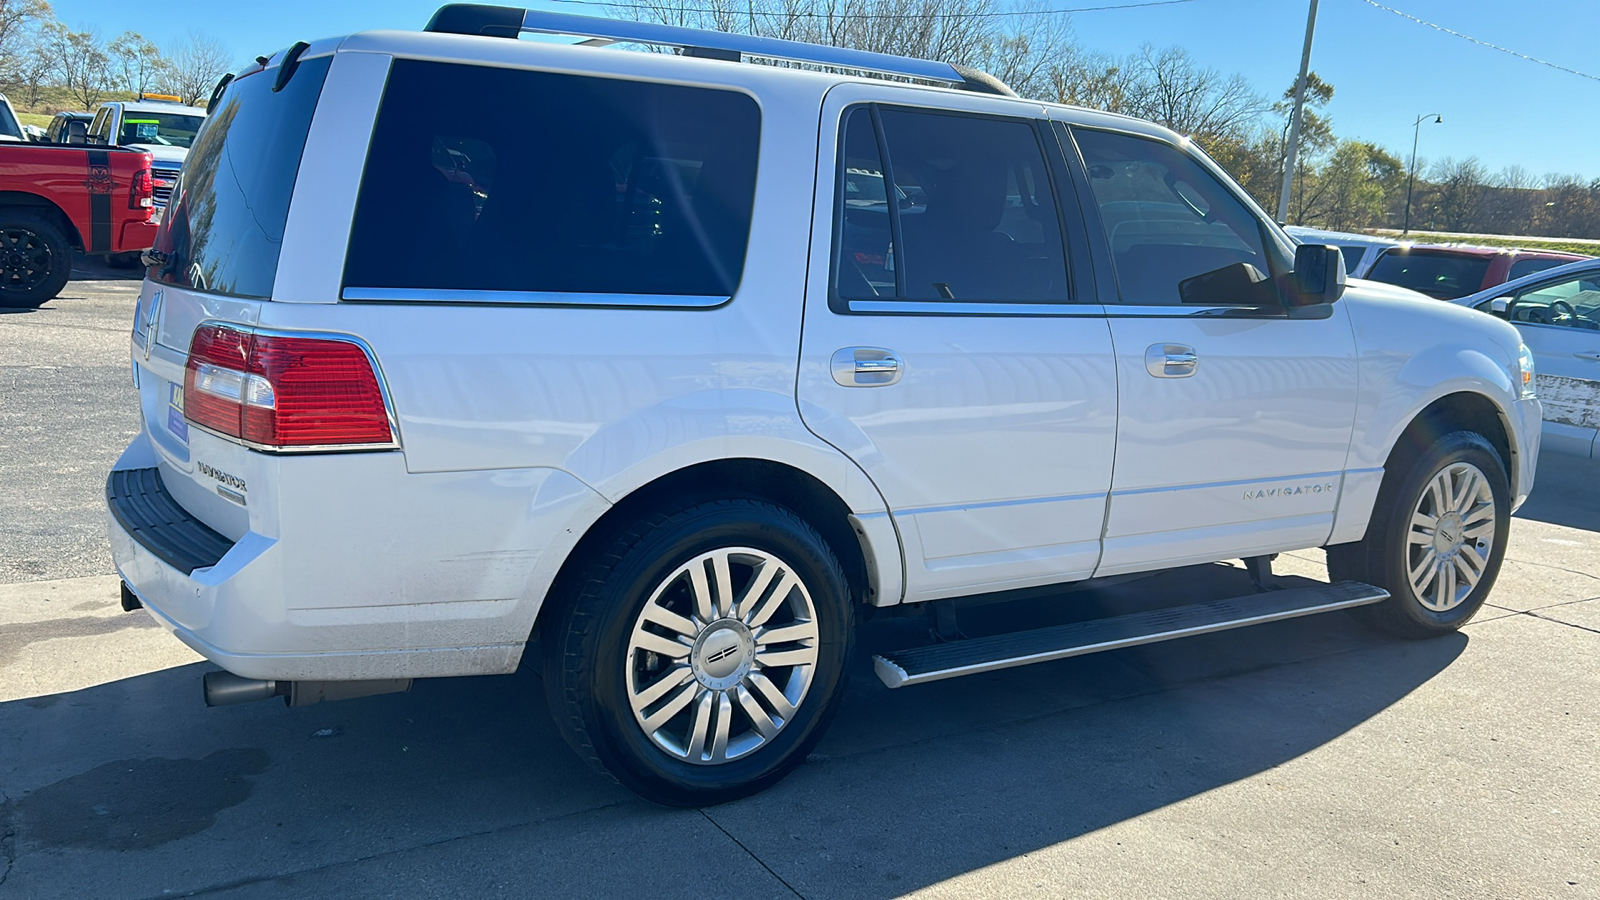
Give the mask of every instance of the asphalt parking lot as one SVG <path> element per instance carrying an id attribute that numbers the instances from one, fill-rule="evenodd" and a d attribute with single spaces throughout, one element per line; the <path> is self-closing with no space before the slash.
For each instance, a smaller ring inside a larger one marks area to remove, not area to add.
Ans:
<path id="1" fill-rule="evenodd" d="M 1490 605 L 1461 634 L 1417 644 L 1377 638 L 1336 614 L 888 692 L 860 659 L 839 718 L 811 760 L 783 784 L 752 799 L 694 812 L 654 808 L 585 769 L 553 730 L 534 674 L 418 683 L 413 692 L 291 710 L 272 702 L 206 710 L 199 699 L 204 663 L 142 615 L 121 612 L 104 533 L 103 476 L 137 425 L 126 355 L 137 282 L 86 267 L 58 300 L 35 312 L 0 313 L 0 898 L 168 897 L 843 897 L 1600 897 L 1600 467 L 1546 456 L 1534 496 L 1514 521 L 1506 563 Z M 1216 565 L 1060 599 L 1085 613 L 1243 591 L 1243 570 Z M 865 631 L 867 648 L 906 639 L 917 620 L 881 620 Z M 1317 552 L 1280 558 L 1279 570 L 1323 578 Z"/>

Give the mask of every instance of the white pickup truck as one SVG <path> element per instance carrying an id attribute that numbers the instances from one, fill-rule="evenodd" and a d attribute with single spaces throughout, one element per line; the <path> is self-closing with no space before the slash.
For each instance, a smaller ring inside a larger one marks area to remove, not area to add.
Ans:
<path id="1" fill-rule="evenodd" d="M 922 604 L 946 639 L 872 660 L 891 687 L 1343 608 L 1389 632 L 1421 638 L 1457 629 L 1483 604 L 1504 556 L 1509 516 L 1532 488 L 1541 425 L 1530 356 L 1506 321 L 1372 284 L 1346 285 L 1337 248 L 1294 244 L 1195 144 L 1149 122 L 1018 98 L 992 78 L 948 64 L 734 35 L 504 8 L 447 6 L 424 32 L 372 32 L 298 45 L 238 74 L 215 101 L 149 262 L 131 341 L 144 425 L 107 480 L 112 542 L 125 598 L 223 669 L 205 679 L 210 704 L 282 695 L 291 704 L 405 689 L 413 679 L 512 672 L 532 647 L 557 723 L 579 753 L 643 796 L 668 804 L 714 803 L 766 787 L 804 759 L 838 705 L 860 610 Z M 1264 575 L 1272 553 L 1327 546 L 1331 582 L 1054 628 L 966 640 L 947 626 L 966 601 L 1025 589 L 1070 604 L 1053 586 L 1240 558 Z M 523 30 L 681 48 L 681 54 L 634 53 L 514 39 Z M 751 57 L 802 62 L 805 68 L 740 64 Z"/>

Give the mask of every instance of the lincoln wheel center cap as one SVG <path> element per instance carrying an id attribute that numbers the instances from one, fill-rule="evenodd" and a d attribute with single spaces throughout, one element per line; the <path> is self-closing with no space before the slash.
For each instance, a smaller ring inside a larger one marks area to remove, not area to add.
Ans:
<path id="1" fill-rule="evenodd" d="M 1442 555 L 1450 555 L 1457 551 L 1462 545 L 1464 538 L 1464 526 L 1458 513 L 1449 513 L 1439 519 L 1433 540 L 1434 550 Z"/>
<path id="2" fill-rule="evenodd" d="M 726 690 L 740 683 L 751 667 L 755 654 L 755 645 L 750 631 L 743 623 L 733 619 L 722 619 L 713 622 L 701 632 L 690 653 L 690 664 L 695 678 L 705 687 L 714 690 Z"/>

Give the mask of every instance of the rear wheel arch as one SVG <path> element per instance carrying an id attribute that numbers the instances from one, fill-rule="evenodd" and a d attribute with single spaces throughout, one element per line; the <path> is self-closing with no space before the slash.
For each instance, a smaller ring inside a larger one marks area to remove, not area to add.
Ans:
<path id="1" fill-rule="evenodd" d="M 539 614 L 539 621 L 546 621 L 546 611 L 571 596 L 589 558 L 647 515 L 675 511 L 706 500 L 729 499 L 763 500 L 793 511 L 823 537 L 844 569 L 852 599 L 864 603 L 876 587 L 875 575 L 870 571 L 867 551 L 850 522 L 851 509 L 834 489 L 811 474 L 788 464 L 760 458 L 735 458 L 703 462 L 667 473 L 633 490 L 610 507 L 585 532 L 566 557 L 553 580 Z"/>
<path id="2" fill-rule="evenodd" d="M 58 204 L 45 197 L 27 192 L 13 191 L 0 191 L 0 211 L 19 211 L 39 216 L 59 228 L 74 250 L 83 251 L 85 246 L 81 235 L 70 218 Z"/>

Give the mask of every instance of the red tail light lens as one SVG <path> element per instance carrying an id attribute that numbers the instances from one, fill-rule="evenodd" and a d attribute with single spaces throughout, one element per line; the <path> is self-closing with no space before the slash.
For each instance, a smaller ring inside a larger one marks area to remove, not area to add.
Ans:
<path id="1" fill-rule="evenodd" d="M 192 337 L 185 378 L 185 414 L 188 419 L 211 430 L 261 446 L 279 448 L 393 446 L 395 442 L 384 397 L 370 359 L 359 344 L 346 340 L 261 334 L 223 326 L 201 326 Z"/>
<path id="2" fill-rule="evenodd" d="M 137 173 L 133 179 L 130 187 L 129 202 L 129 209 L 153 208 L 154 202 L 154 188 L 155 184 L 152 169 L 146 168 Z"/>

